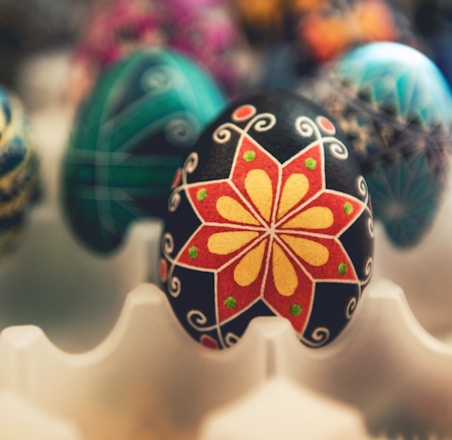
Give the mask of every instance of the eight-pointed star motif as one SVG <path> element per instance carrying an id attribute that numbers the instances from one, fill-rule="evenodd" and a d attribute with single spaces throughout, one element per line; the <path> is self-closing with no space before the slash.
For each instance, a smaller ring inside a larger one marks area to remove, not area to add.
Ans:
<path id="1" fill-rule="evenodd" d="M 250 136 L 244 133 L 239 142 L 229 176 L 225 179 L 188 184 L 185 189 L 189 202 L 200 220 L 200 225 L 183 245 L 176 258 L 176 264 L 180 266 L 214 273 L 217 321 L 220 325 L 242 313 L 258 301 L 262 301 L 278 315 L 288 318 L 299 335 L 304 331 L 312 306 L 314 288 L 317 281 L 340 282 L 358 282 L 358 278 L 350 258 L 338 238 L 352 225 L 365 209 L 365 203 L 353 196 L 326 188 L 323 144 L 315 142 L 282 164 Z"/>

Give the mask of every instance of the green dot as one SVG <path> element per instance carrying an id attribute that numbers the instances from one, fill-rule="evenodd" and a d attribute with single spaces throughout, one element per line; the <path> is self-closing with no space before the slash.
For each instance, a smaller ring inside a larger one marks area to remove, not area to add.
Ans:
<path id="1" fill-rule="evenodd" d="M 345 202 L 344 207 L 344 212 L 348 215 L 352 213 L 353 211 L 353 207 L 351 203 L 349 202 Z"/>
<path id="2" fill-rule="evenodd" d="M 314 158 L 307 158 L 305 162 L 306 169 L 307 168 L 311 170 L 314 170 L 316 168 L 317 162 Z"/>
<path id="3" fill-rule="evenodd" d="M 290 308 L 290 314 L 293 316 L 299 316 L 302 312 L 302 306 L 299 304 L 293 304 Z"/>
<path id="4" fill-rule="evenodd" d="M 193 259 L 197 258 L 198 254 L 198 250 L 197 247 L 193 246 L 191 246 L 188 250 L 189 257 Z"/>
<path id="5" fill-rule="evenodd" d="M 347 271 L 347 264 L 345 262 L 341 262 L 338 266 L 337 270 L 338 270 L 339 275 L 344 275 Z"/>
<path id="6" fill-rule="evenodd" d="M 207 192 L 205 188 L 201 188 L 197 193 L 197 200 L 199 201 L 203 201 L 205 200 L 207 196 Z"/>
<path id="7" fill-rule="evenodd" d="M 243 159 L 248 162 L 250 162 L 254 160 L 256 156 L 256 155 L 255 151 L 251 150 L 246 150 L 243 155 Z"/>
<path id="8" fill-rule="evenodd" d="M 224 303 L 227 308 L 232 308 L 232 309 L 237 307 L 237 301 L 234 297 L 230 296 L 225 299 Z"/>

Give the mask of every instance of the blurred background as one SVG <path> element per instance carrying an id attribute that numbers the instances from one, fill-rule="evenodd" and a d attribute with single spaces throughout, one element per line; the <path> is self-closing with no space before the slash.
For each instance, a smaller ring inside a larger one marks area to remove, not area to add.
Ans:
<path id="1" fill-rule="evenodd" d="M 67 146 L 75 112 L 101 73 L 136 49 L 146 47 L 169 47 L 187 55 L 211 74 L 228 99 L 250 92 L 272 89 L 291 89 L 314 74 L 320 67 L 354 47 L 374 41 L 397 41 L 416 48 L 432 59 L 443 73 L 448 83 L 452 84 L 452 59 L 449 55 L 452 42 L 452 1 L 446 0 L 109 0 L 0 0 L 0 86 L 15 92 L 21 98 L 30 121 L 32 140 L 41 158 L 41 170 L 45 183 L 43 197 L 58 213 L 59 162 Z M 31 253 L 20 263 L 3 260 L 0 270 L 0 327 L 16 324 L 37 324 L 68 350 L 83 350 L 99 342 L 114 324 L 123 304 L 123 297 L 147 269 L 139 267 L 124 283 L 116 283 L 115 293 L 108 291 L 96 277 L 102 270 L 104 279 L 110 278 L 112 268 L 98 266 L 99 261 L 82 253 L 65 263 L 65 246 L 69 243 L 65 229 L 54 230 L 55 240 L 48 243 L 39 230 L 40 225 L 27 245 Z M 43 281 L 34 290 L 21 281 L 23 277 Z M 53 268 L 59 261 L 65 269 L 57 275 Z M 113 266 L 121 265 L 128 254 L 123 254 Z M 40 259 L 41 249 L 51 253 L 44 260 Z M 19 292 L 4 292 L 7 283 Z M 96 323 L 97 333 L 85 324 Z M 76 268 L 86 275 L 81 280 Z"/>
<path id="2" fill-rule="evenodd" d="M 248 88 L 288 87 L 292 81 L 310 72 L 319 65 L 359 44 L 379 40 L 400 41 L 417 47 L 432 58 L 450 81 L 452 68 L 448 55 L 451 38 L 452 3 L 447 0 L 342 0 L 338 1 L 320 0 L 129 0 L 22 0 L 0 0 L 0 83 L 14 89 L 20 89 L 21 69 L 29 57 L 53 51 L 66 51 L 74 63 L 67 78 L 68 88 L 67 93 L 74 99 L 81 95 L 98 72 L 137 47 L 159 45 L 174 47 L 196 59 L 214 74 L 229 93 L 242 92 Z"/>

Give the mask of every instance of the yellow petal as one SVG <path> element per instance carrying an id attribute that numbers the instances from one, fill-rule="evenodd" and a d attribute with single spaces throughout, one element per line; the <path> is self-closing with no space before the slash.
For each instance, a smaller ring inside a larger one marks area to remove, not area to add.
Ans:
<path id="1" fill-rule="evenodd" d="M 315 206 L 301 212 L 296 216 L 287 222 L 282 225 L 283 228 L 306 229 L 324 229 L 332 226 L 334 222 L 334 217 L 332 212 L 330 208 L 321 206 Z"/>
<path id="2" fill-rule="evenodd" d="M 212 234 L 209 238 L 207 244 L 209 251 L 215 254 L 222 255 L 226 255 L 235 251 L 241 248 L 254 239 L 258 236 L 258 232 L 248 231 L 230 231 L 228 232 L 221 232 Z"/>
<path id="3" fill-rule="evenodd" d="M 251 225 L 259 225 L 259 223 L 253 215 L 248 211 L 236 200 L 229 196 L 222 196 L 217 199 L 216 208 L 219 214 L 225 219 L 233 222 Z"/>
<path id="4" fill-rule="evenodd" d="M 273 200 L 273 193 L 271 180 L 267 173 L 264 170 L 257 169 L 249 171 L 245 179 L 245 188 L 250 198 L 257 208 L 262 217 L 268 222 L 270 221 L 271 212 Z"/>
<path id="5" fill-rule="evenodd" d="M 291 248 L 301 259 L 314 266 L 321 266 L 327 263 L 329 258 L 329 252 L 328 248 L 321 244 L 315 241 L 308 239 L 300 237 L 293 237 L 295 236 L 281 234 L 280 237 L 284 242 L 288 244 Z"/>
<path id="6" fill-rule="evenodd" d="M 295 269 L 286 254 L 276 242 L 273 243 L 272 268 L 275 285 L 279 293 L 284 296 L 289 296 L 293 295 L 298 285 L 298 278 Z"/>
<path id="7" fill-rule="evenodd" d="M 291 174 L 287 180 L 283 188 L 279 206 L 277 218 L 279 219 L 284 216 L 287 212 L 299 203 L 304 197 L 308 191 L 309 187 L 309 181 L 304 174 Z"/>
<path id="8" fill-rule="evenodd" d="M 267 240 L 263 240 L 258 246 L 251 250 L 247 253 L 245 255 L 237 265 L 234 270 L 234 279 L 239 285 L 243 287 L 248 286 L 254 282 L 257 278 L 261 269 L 265 251 Z"/>

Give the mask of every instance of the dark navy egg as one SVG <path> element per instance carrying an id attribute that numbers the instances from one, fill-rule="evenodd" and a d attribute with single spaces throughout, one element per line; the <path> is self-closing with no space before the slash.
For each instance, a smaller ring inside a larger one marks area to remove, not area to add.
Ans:
<path id="1" fill-rule="evenodd" d="M 266 93 L 242 98 L 231 105 L 204 131 L 176 178 L 169 201 L 163 234 L 160 273 L 162 286 L 180 323 L 193 338 L 205 345 L 218 348 L 229 347 L 241 337 L 252 319 L 261 316 L 280 316 L 290 321 L 298 338 L 308 346 L 319 347 L 332 341 L 348 323 L 371 276 L 373 252 L 373 223 L 365 180 L 359 173 L 357 161 L 345 144 L 345 138 L 325 113 L 315 105 L 295 94 L 281 93 Z"/>
<path id="2" fill-rule="evenodd" d="M 100 76 L 90 94 L 80 108 L 68 149 L 64 158 L 62 175 L 63 203 L 65 213 L 72 230 L 82 243 L 95 251 L 107 253 L 118 249 L 130 225 L 137 220 L 161 216 L 165 208 L 175 170 L 179 167 L 188 149 L 192 146 L 206 124 L 216 117 L 226 104 L 224 96 L 209 75 L 188 58 L 170 50 L 157 49 L 138 51 L 114 65 Z"/>
<path id="3" fill-rule="evenodd" d="M 376 219 L 381 221 L 391 242 L 398 247 L 412 247 L 421 241 L 432 225 L 444 191 L 448 170 L 449 153 L 452 143 L 451 133 L 452 123 L 452 100 L 449 86 L 441 73 L 431 60 L 417 50 L 398 43 L 382 42 L 365 45 L 351 51 L 331 65 L 312 81 L 301 86 L 300 92 L 327 110 L 346 134 L 359 159 L 362 172 L 367 181 Z"/>

